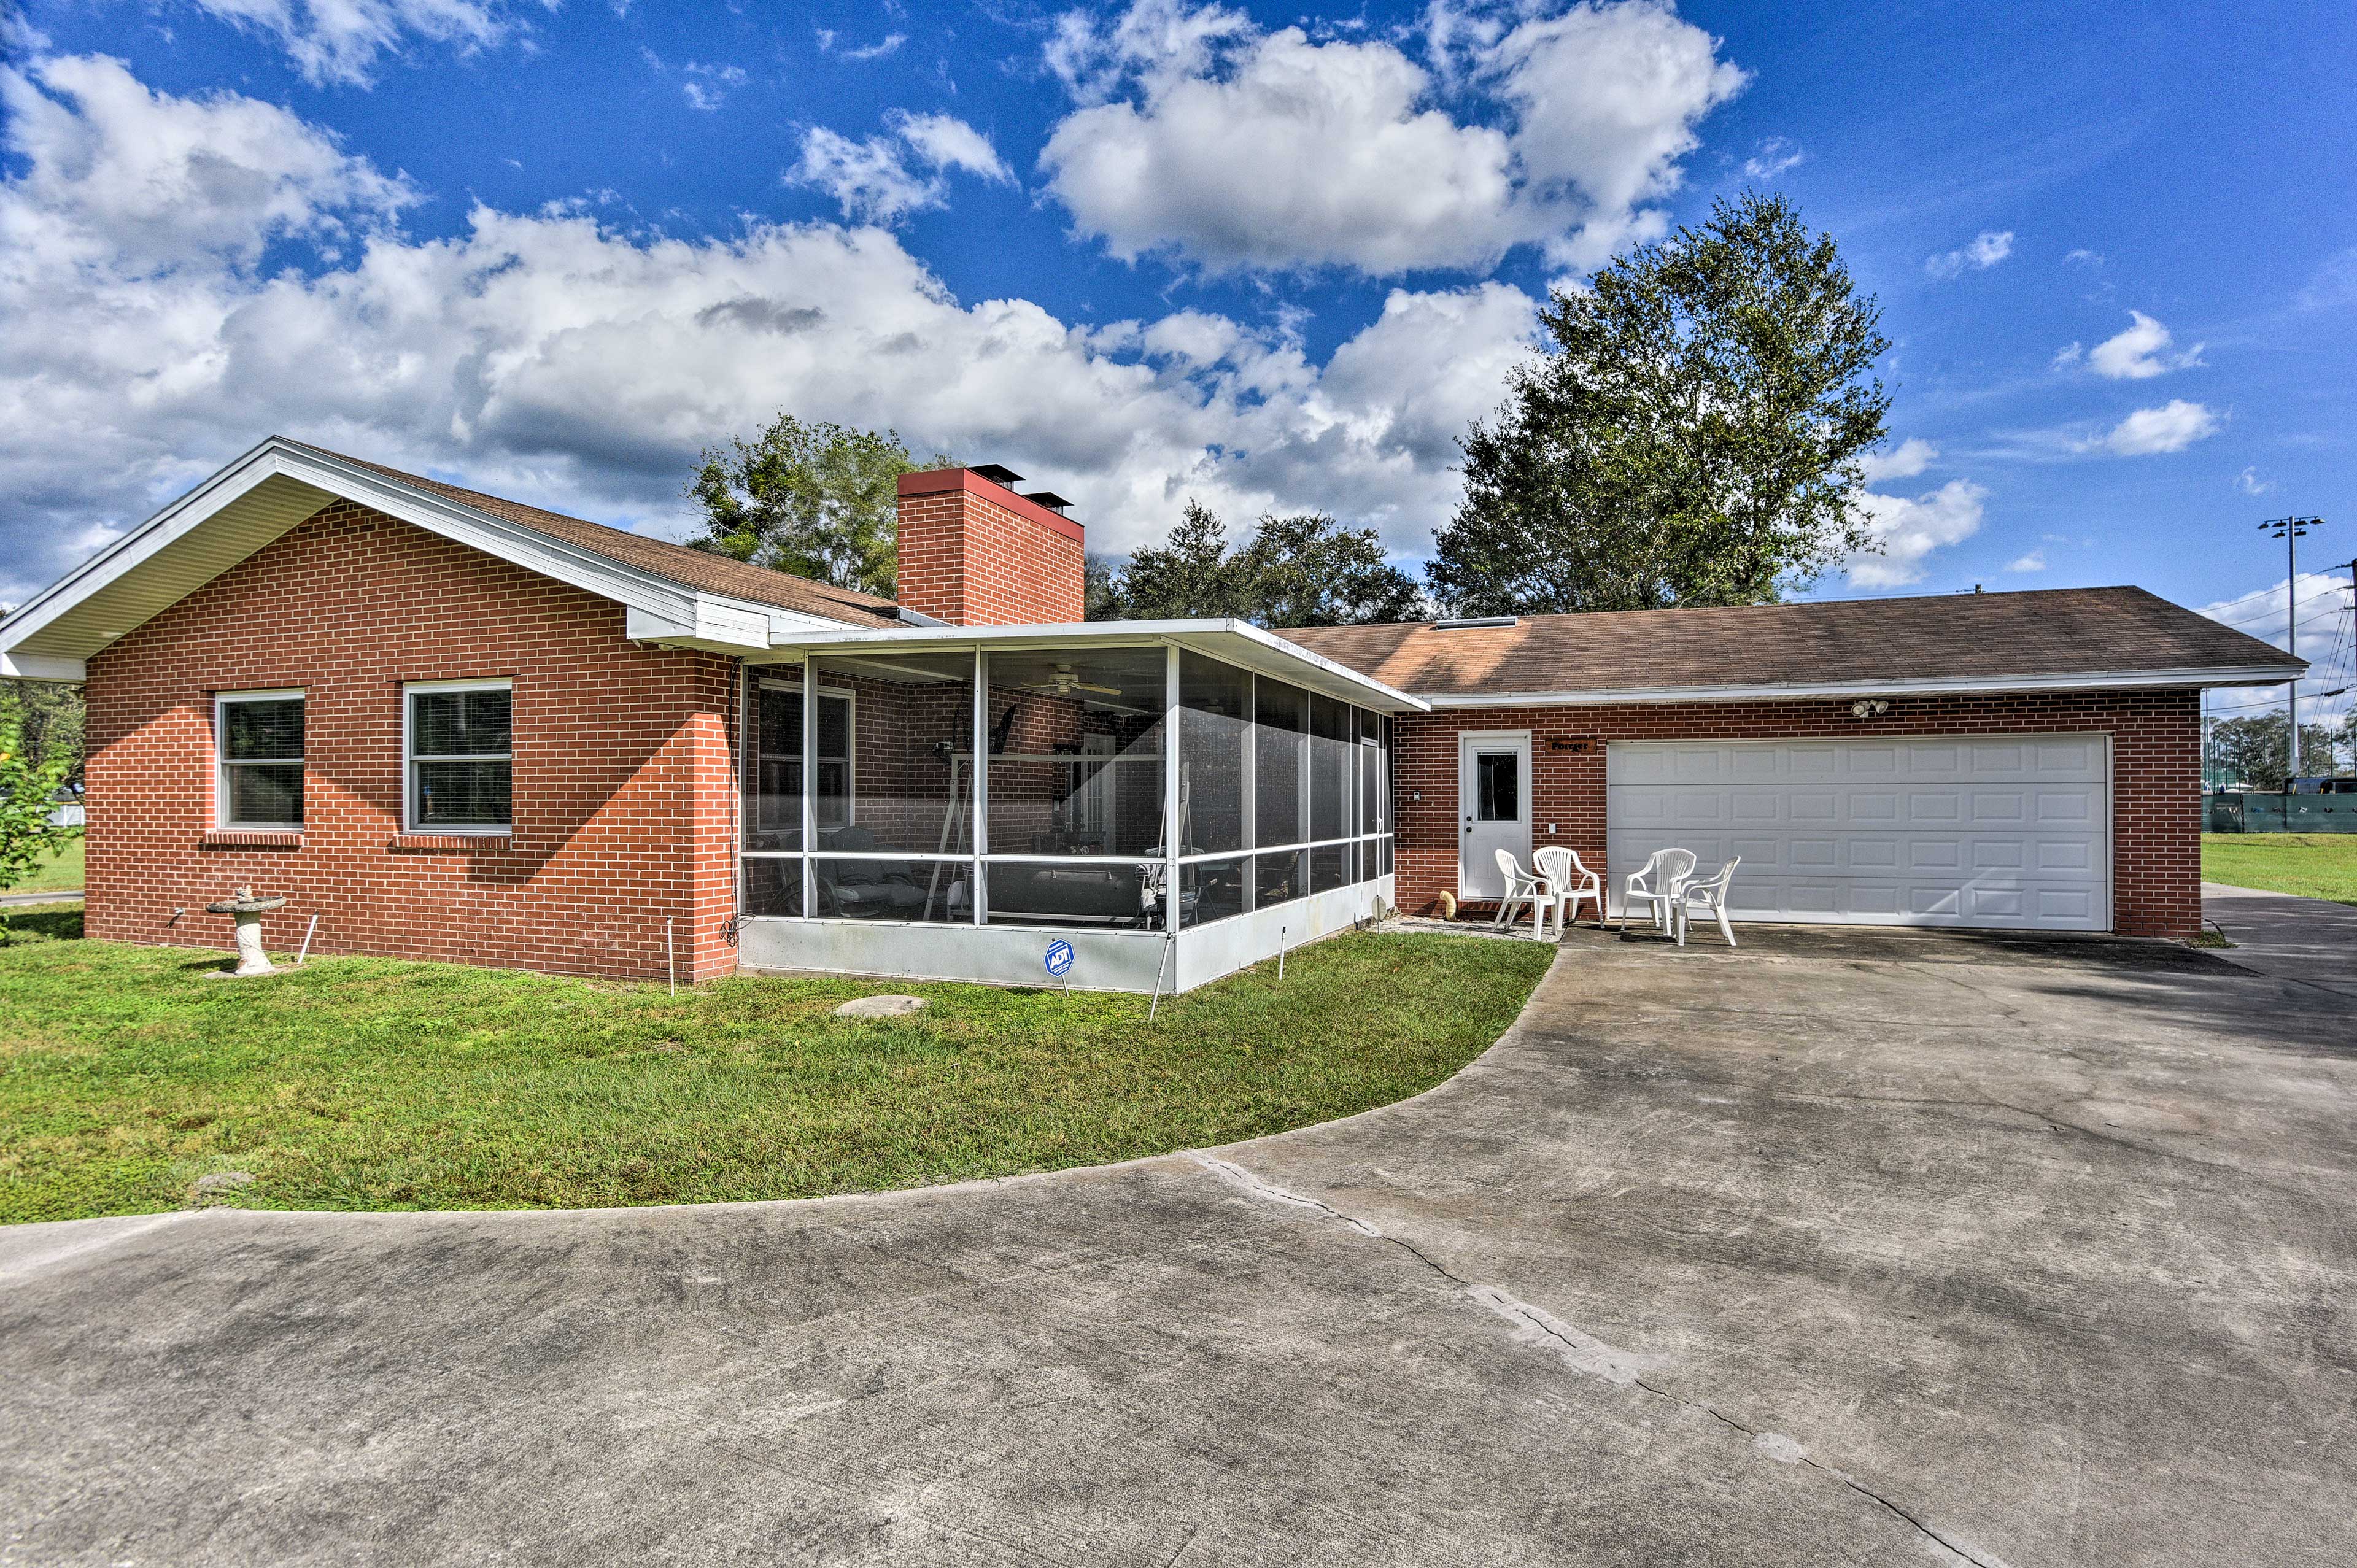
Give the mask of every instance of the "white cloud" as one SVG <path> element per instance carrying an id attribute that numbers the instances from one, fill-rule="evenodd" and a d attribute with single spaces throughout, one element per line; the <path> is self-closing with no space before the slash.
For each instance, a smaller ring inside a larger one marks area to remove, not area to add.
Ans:
<path id="1" fill-rule="evenodd" d="M 2352 592 L 2350 575 L 2302 572 L 2298 577 L 2297 617 L 2305 626 L 2300 638 L 2302 656 L 2318 660 L 2335 637 L 2334 612 L 2339 610 L 2343 625 Z M 2255 592 L 2201 607 L 2201 613 L 2282 650 L 2288 645 L 2287 592 L 2288 578 Z"/>
<path id="2" fill-rule="evenodd" d="M 912 212 L 942 206 L 947 199 L 947 174 L 964 172 L 998 183 L 1013 183 L 1013 174 L 984 134 L 963 121 L 941 113 L 917 115 L 896 110 L 888 118 L 890 131 L 856 142 L 821 126 L 805 133 L 801 160 L 786 175 L 787 181 L 823 188 L 840 204 L 848 218 L 888 225 Z"/>
<path id="3" fill-rule="evenodd" d="M 2352 246 L 2326 259 L 2295 297 L 2295 303 L 2304 310 L 2332 309 L 2357 303 L 2357 246 Z"/>
<path id="4" fill-rule="evenodd" d="M 1162 253 L 1216 272 L 1335 265 L 1379 275 L 1422 268 L 1487 268 L 1515 245 L 1541 243 L 1555 265 L 1593 267 L 1621 244 L 1662 232 L 1666 220 L 1654 202 L 1676 188 L 1700 119 L 1743 87 L 1745 73 L 1717 58 L 1717 40 L 1661 5 L 1635 0 L 1532 15 L 1512 27 L 1488 16 L 1434 31 L 1432 70 L 1385 40 L 1314 39 L 1299 27 L 1265 32 L 1241 13 L 1175 0 L 1140 0 L 1103 27 L 1078 11 L 1061 17 L 1046 56 L 1077 106 L 1052 128 L 1039 165 L 1078 229 L 1125 260 Z"/>
<path id="5" fill-rule="evenodd" d="M 1866 492 L 1857 498 L 1867 515 L 1869 531 L 1881 547 L 1880 553 L 1860 553 L 1844 564 L 1850 582 L 1867 588 L 1907 586 L 1928 575 L 1927 559 L 1933 552 L 1973 536 L 1982 524 L 1986 490 L 1962 478 L 1952 480 L 1936 490 L 1911 499 Z"/>
<path id="6" fill-rule="evenodd" d="M 2106 434 L 2076 444 L 2076 450 L 2123 456 L 2154 455 L 2179 452 L 2214 433 L 2221 423 L 2216 413 L 2202 404 L 2179 399 L 2159 407 L 2134 411 Z"/>
<path id="7" fill-rule="evenodd" d="M 401 57 L 414 41 L 456 45 L 468 53 L 530 31 L 511 0 L 187 0 L 202 10 L 242 29 L 273 38 L 309 82 L 368 85 L 381 56 Z"/>
<path id="8" fill-rule="evenodd" d="M 853 61 L 866 61 L 887 57 L 897 51 L 907 40 L 906 33 L 891 33 L 875 44 L 835 50 L 835 45 L 839 36 L 835 30 L 821 27 L 814 30 L 821 52 L 835 53 L 843 59 Z"/>
<path id="9" fill-rule="evenodd" d="M 2083 362 L 2086 355 L 2082 343 L 2074 340 L 2057 350 L 2050 362 L 2050 369 L 2058 371 L 2072 369 Z"/>
<path id="10" fill-rule="evenodd" d="M 2100 253 L 2089 249 L 2080 248 L 2067 252 L 2063 259 L 2068 263 L 2083 265 L 2093 268 L 2099 268 L 2104 264 L 2105 258 Z"/>
<path id="11" fill-rule="evenodd" d="M 744 85 L 749 77 L 742 68 L 732 65 L 715 67 L 690 62 L 683 69 L 683 92 L 691 107 L 705 113 L 716 112 L 734 91 Z"/>
<path id="12" fill-rule="evenodd" d="M 1747 158 L 1742 166 L 1745 175 L 1757 179 L 1771 179 L 1807 160 L 1808 155 L 1796 142 L 1782 136 L 1771 136 L 1760 141 L 1752 156 Z"/>
<path id="13" fill-rule="evenodd" d="M 2007 259 L 2011 253 L 2015 236 L 2012 231 L 1982 232 L 1962 248 L 1932 256 L 1926 261 L 1926 269 L 1934 278 L 1952 278 L 1967 270 L 1986 270 Z"/>
<path id="14" fill-rule="evenodd" d="M 2149 379 L 2174 370 L 2200 366 L 2203 345 L 2198 344 L 2176 355 L 2164 354 L 2173 341 L 2169 330 L 2161 323 L 2140 311 L 2131 310 L 2132 325 L 2087 353 L 2087 363 L 2097 374 L 2115 380 Z"/>
<path id="15" fill-rule="evenodd" d="M 682 240 L 609 228 L 586 206 L 519 215 L 479 205 L 447 236 L 414 239 L 397 226 L 411 191 L 285 112 L 231 95 L 191 100 L 150 93 L 111 61 L 54 60 L 0 82 L 9 95 L 0 207 L 0 599 L 17 598 L 88 552 L 94 529 L 124 526 L 272 431 L 565 510 L 676 536 L 686 525 L 678 487 L 702 446 L 755 429 L 779 411 L 901 431 L 915 446 L 1005 461 L 1074 498 L 1095 548 L 1121 552 L 1162 536 L 1189 494 L 1238 520 L 1268 507 L 1324 510 L 1417 552 L 1462 492 L 1451 437 L 1501 397 L 1504 369 L 1527 349 L 1534 302 L 1507 285 L 1391 295 L 1381 316 L 1318 363 L 1295 332 L 1201 313 L 1077 327 L 1023 299 L 960 300 L 884 230 L 752 223 L 731 238 Z M 285 235 L 348 242 L 340 257 L 296 269 L 260 265 L 265 243 Z M 192 173 L 188 148 L 244 149 Z M 938 127 L 916 133 L 939 152 L 955 140 Z"/>
<path id="16" fill-rule="evenodd" d="M 1921 475 L 1938 456 L 1938 449 L 1922 438 L 1910 437 L 1894 449 L 1867 454 L 1860 461 L 1865 479 L 1869 484 L 1890 478 L 1912 478 Z"/>
<path id="17" fill-rule="evenodd" d="M 2021 574 L 2030 574 L 2041 572 L 2048 568 L 2043 550 L 2037 550 L 2021 555 L 2007 564 L 2005 570 L 2009 573 Z"/>
<path id="18" fill-rule="evenodd" d="M 292 236 L 331 246 L 390 218 L 417 199 L 408 183 L 344 153 L 331 135 L 272 105 L 231 94 L 184 99 L 154 93 L 117 61 L 103 56 L 44 60 L 26 73 L 0 69 L 0 109 L 5 109 L 5 146 L 28 164 L 22 176 L 7 182 L 11 198 L 0 245 L 10 258 L 0 277 L 42 265 L 93 264 L 136 274 L 164 270 L 199 257 L 250 266 L 267 242 Z M 28 325 L 19 317 L 0 342 Z"/>
<path id="19" fill-rule="evenodd" d="M 2255 467 L 2246 467 L 2238 477 L 2238 485 L 2244 494 L 2255 497 L 2270 492 L 2276 489 L 2275 481 L 2260 478 Z"/>

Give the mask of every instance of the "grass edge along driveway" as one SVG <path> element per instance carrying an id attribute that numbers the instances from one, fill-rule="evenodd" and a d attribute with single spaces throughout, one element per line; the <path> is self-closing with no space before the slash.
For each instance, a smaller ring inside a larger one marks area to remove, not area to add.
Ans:
<path id="1" fill-rule="evenodd" d="M 1555 953 L 1551 946 L 1431 935 L 1349 934 L 1295 951 L 1280 983 L 1271 963 L 1165 1002 L 1150 1026 L 1146 997 L 968 985 L 736 976 L 670 998 L 662 987 L 370 958 L 319 959 L 275 980 L 205 981 L 223 954 L 82 940 L 78 911 L 17 912 L 0 975 L 0 1222 L 160 1211 L 188 1205 L 199 1176 L 237 1170 L 255 1178 L 224 1197 L 244 1207 L 342 1209 L 587 1207 L 795 1198 L 1095 1164 L 1263 1135 L 1393 1102 L 1442 1081 L 1509 1026 Z M 839 1002 L 887 989 L 928 996 L 927 1011 L 895 1021 L 835 1018 Z"/>
<path id="2" fill-rule="evenodd" d="M 2205 881 L 2357 905 L 2357 834 L 2204 833 L 2201 842 L 2201 876 Z"/>

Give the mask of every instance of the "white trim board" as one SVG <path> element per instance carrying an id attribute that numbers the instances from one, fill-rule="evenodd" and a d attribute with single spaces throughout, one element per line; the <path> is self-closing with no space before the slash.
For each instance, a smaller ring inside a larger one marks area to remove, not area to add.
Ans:
<path id="1" fill-rule="evenodd" d="M 743 654 L 766 651 L 775 637 L 839 627 L 837 622 L 691 587 L 401 481 L 300 443 L 274 436 L 261 443 L 33 597 L 0 623 L 0 673 L 50 680 L 83 680 L 89 657 L 258 551 L 338 499 L 352 500 L 485 553 L 627 607 L 630 637 Z"/>
<path id="2" fill-rule="evenodd" d="M 1433 710 L 1778 701 L 1797 699 L 2207 687 L 2281 684 L 2289 677 L 2283 669 L 2271 667 L 2208 668 L 1995 677 L 1935 677 L 1878 682 L 1857 680 L 1815 683 L 1621 688 L 1584 691 L 1539 691 L 1491 693 L 1435 693 L 1427 699 Z"/>
<path id="3" fill-rule="evenodd" d="M 1429 711 L 1431 703 L 1246 621 L 1230 618 L 1200 618 L 1149 620 L 939 627 L 835 628 L 773 638 L 770 650 L 782 661 L 831 652 L 850 654 L 878 643 L 916 651 L 951 652 L 1171 646 L 1385 714 Z"/>

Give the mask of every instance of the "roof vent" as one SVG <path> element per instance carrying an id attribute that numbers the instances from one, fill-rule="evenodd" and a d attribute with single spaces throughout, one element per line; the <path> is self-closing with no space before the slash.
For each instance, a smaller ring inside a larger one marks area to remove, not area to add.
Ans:
<path id="1" fill-rule="evenodd" d="M 1060 514 L 1066 514 L 1071 504 L 1070 500 L 1050 490 L 1044 489 L 1034 492 L 1021 492 L 1024 498 Z"/>
<path id="2" fill-rule="evenodd" d="M 970 466 L 969 471 L 1003 487 L 1010 489 L 1023 477 L 1014 470 L 995 463 Z"/>
<path id="3" fill-rule="evenodd" d="M 1494 616 L 1437 620 L 1431 625 L 1434 630 L 1448 630 L 1513 627 L 1519 624 L 1519 618 L 1514 616 Z"/>

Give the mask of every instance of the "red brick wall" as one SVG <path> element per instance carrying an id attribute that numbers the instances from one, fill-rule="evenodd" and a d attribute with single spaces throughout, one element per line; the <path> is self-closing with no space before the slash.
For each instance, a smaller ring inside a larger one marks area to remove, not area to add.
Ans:
<path id="1" fill-rule="evenodd" d="M 2200 698 L 2193 691 L 1896 699 L 1890 714 L 1868 724 L 1852 718 L 1846 702 L 1821 700 L 1785 703 L 1451 709 L 1397 720 L 1397 900 L 1404 910 L 1427 910 L 1441 892 L 1457 888 L 1458 734 L 1463 730 L 1530 730 L 1534 737 L 1534 847 L 1560 843 L 1576 850 L 1591 868 L 1605 867 L 1606 750 L 1613 740 L 1836 738 L 2052 732 L 2106 732 L 2113 736 L 2113 893 L 2115 929 L 2125 934 L 2186 938 L 2200 929 Z M 1587 754 L 1550 753 L 1544 744 L 1549 737 L 1592 737 L 1602 744 Z"/>
<path id="2" fill-rule="evenodd" d="M 711 654 L 644 649 L 624 639 L 624 608 L 351 503 L 339 501 L 91 660 L 87 929 L 103 939 L 217 947 L 230 942 L 231 920 L 202 910 L 239 883 L 290 899 L 266 924 L 272 949 L 293 950 L 312 914 L 320 916 L 314 949 L 640 978 L 665 973 L 665 917 L 674 918 L 683 981 L 733 971 L 734 725 L 730 660 Z M 408 681 L 505 676 L 513 680 L 513 834 L 503 840 L 402 837 L 401 684 Z M 209 832 L 215 819 L 212 696 L 215 691 L 280 687 L 306 689 L 306 805 L 300 845 L 241 846 Z"/>
<path id="3" fill-rule="evenodd" d="M 896 599 L 907 608 L 955 625 L 1060 624 L 1085 619 L 1084 532 L 1081 525 L 963 468 L 903 475 L 899 482 Z"/>

